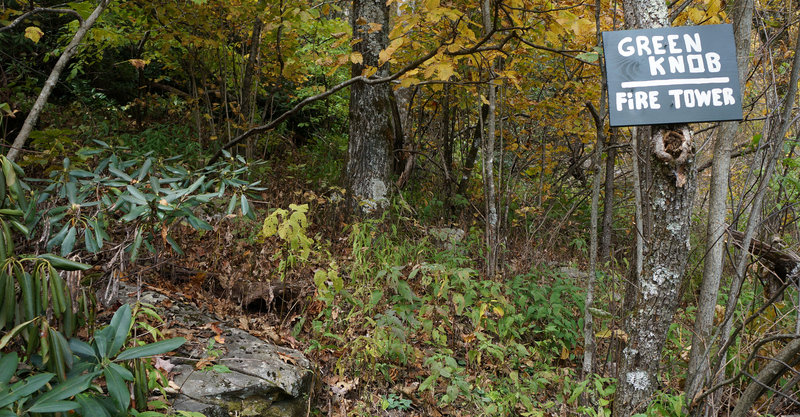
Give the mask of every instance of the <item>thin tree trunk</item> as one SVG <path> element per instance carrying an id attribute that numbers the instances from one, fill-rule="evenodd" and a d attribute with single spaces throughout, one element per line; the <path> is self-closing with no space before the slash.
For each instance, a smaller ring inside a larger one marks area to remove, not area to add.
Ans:
<path id="1" fill-rule="evenodd" d="M 484 187 L 486 206 L 486 220 L 485 241 L 487 249 L 486 269 L 487 277 L 493 278 L 497 271 L 498 229 L 499 222 L 497 208 L 494 172 L 494 158 L 496 118 L 497 86 L 491 82 L 488 87 L 488 93 L 489 111 L 485 123 L 486 128 L 483 143 L 483 159 Z M 485 35 L 493 31 L 492 0 L 485 0 L 481 3 Z M 489 70 L 493 72 L 493 64 Z"/>
<path id="2" fill-rule="evenodd" d="M 602 229 L 603 233 L 600 246 L 599 258 L 604 261 L 610 259 L 613 233 L 613 219 L 614 189 L 616 149 L 616 131 L 612 129 L 612 133 L 610 136 L 606 146 L 606 154 L 605 177 L 603 213 Z"/>
<path id="3" fill-rule="evenodd" d="M 685 124 L 669 128 L 655 126 L 638 128 L 636 137 L 638 152 L 649 151 L 642 154 L 651 179 L 642 190 L 644 215 L 646 223 L 642 225 L 644 247 L 641 273 L 637 285 L 628 293 L 634 298 L 625 302 L 633 307 L 626 315 L 624 328 L 629 338 L 622 355 L 613 415 L 626 417 L 641 411 L 651 402 L 651 396 L 658 386 L 658 373 L 662 350 L 678 301 L 678 293 L 690 252 L 689 239 L 691 214 L 696 186 L 696 179 L 692 149 L 692 132 Z M 628 29 L 668 26 L 666 3 L 658 0 L 624 0 L 623 5 Z M 680 140 L 680 149 L 675 156 L 663 152 L 668 136 Z"/>
<path id="4" fill-rule="evenodd" d="M 450 84 L 445 84 L 443 89 L 444 99 L 442 104 L 443 110 L 441 123 L 442 141 L 442 146 L 440 150 L 442 154 L 442 166 L 444 170 L 442 181 L 444 200 L 444 208 L 445 212 L 448 216 L 452 214 L 453 208 L 453 188 L 454 181 L 453 174 L 453 131 L 451 127 L 452 110 L 451 105 Z"/>
<path id="5" fill-rule="evenodd" d="M 584 355 L 582 365 L 582 378 L 588 378 L 593 372 L 595 344 L 593 325 L 593 317 L 590 310 L 593 306 L 594 292 L 597 270 L 598 238 L 598 211 L 602 174 L 600 167 L 602 150 L 604 146 L 606 136 L 605 125 L 605 90 L 604 88 L 600 98 L 600 110 L 596 110 L 590 103 L 587 103 L 594 120 L 596 130 L 597 142 L 593 157 L 594 177 L 592 187 L 590 226 L 589 274 L 586 291 L 584 318 Z"/>
<path id="6" fill-rule="evenodd" d="M 693 399 L 709 377 L 709 352 L 711 344 L 710 336 L 712 331 L 714 316 L 723 268 L 725 220 L 727 209 L 727 196 L 732 148 L 739 122 L 723 122 L 717 132 L 715 140 L 710 187 L 709 210 L 706 234 L 707 254 L 704 261 L 703 280 L 701 285 L 692 340 L 692 344 L 685 388 L 688 405 L 695 415 L 702 415 L 704 407 L 693 403 Z M 748 63 L 754 4 L 753 0 L 736 0 L 733 9 L 734 33 L 737 50 L 737 63 L 739 70 L 739 80 L 743 90 L 746 75 L 748 71 Z"/>
<path id="7" fill-rule="evenodd" d="M 77 53 L 78 47 L 85 36 L 110 2 L 110 0 L 101 0 L 94 10 L 86 20 L 84 20 L 63 52 L 56 63 L 44 85 L 37 99 L 23 124 L 22 128 L 13 143 L 6 157 L 13 162 L 17 157 L 34 127 L 40 115 L 62 72 L 71 58 Z"/>
<path id="8" fill-rule="evenodd" d="M 488 116 L 489 106 L 484 104 L 482 105 L 478 116 L 479 118 L 477 123 L 473 131 L 472 141 L 466 157 L 457 189 L 457 195 L 465 196 L 469 182 L 477 157 L 480 146 L 482 123 Z"/>
<path id="9" fill-rule="evenodd" d="M 584 379 L 589 378 L 593 372 L 594 356 L 596 347 L 595 342 L 593 324 L 593 317 L 590 310 L 593 306 L 595 284 L 597 272 L 598 238 L 598 211 L 600 190 L 602 174 L 600 167 L 602 155 L 606 140 L 606 129 L 605 124 L 606 112 L 606 73 L 601 61 L 602 82 L 601 93 L 599 101 L 599 110 L 595 108 L 591 102 L 587 102 L 587 107 L 591 114 L 595 125 L 597 141 L 593 157 L 594 177 L 592 185 L 592 193 L 590 223 L 590 244 L 589 275 L 586 292 L 584 315 L 584 355 L 582 363 L 582 375 Z M 600 22 L 601 0 L 595 0 L 595 19 L 598 36 L 598 42 L 601 42 L 600 29 Z M 587 397 L 582 394 L 581 399 L 582 406 L 588 405 Z"/>
<path id="10" fill-rule="evenodd" d="M 256 7 L 256 15 L 253 22 L 253 27 L 250 41 L 248 58 L 243 73 L 241 93 L 240 122 L 243 126 L 238 130 L 237 135 L 242 133 L 248 130 L 253 121 L 253 116 L 255 113 L 255 105 L 254 105 L 256 93 L 254 86 L 256 83 L 255 79 L 256 67 L 260 54 L 261 36 L 263 25 L 260 15 L 264 7 L 264 0 L 259 0 Z M 254 142 L 255 138 L 249 138 L 246 143 L 246 154 L 247 158 L 252 158 L 254 153 Z M 282 10 L 282 2 L 279 10 Z"/>

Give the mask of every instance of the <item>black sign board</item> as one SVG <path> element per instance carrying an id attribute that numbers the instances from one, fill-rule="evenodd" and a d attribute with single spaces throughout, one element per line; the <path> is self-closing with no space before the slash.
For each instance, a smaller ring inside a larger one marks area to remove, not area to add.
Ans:
<path id="1" fill-rule="evenodd" d="M 604 32 L 603 37 L 609 96 L 610 126 L 620 126 L 737 120 L 742 120 L 741 94 L 732 26 L 727 24 Z"/>

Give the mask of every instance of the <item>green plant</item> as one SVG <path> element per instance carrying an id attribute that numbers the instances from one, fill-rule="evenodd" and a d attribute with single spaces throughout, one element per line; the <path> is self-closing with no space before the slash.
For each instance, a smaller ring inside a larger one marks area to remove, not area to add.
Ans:
<path id="1" fill-rule="evenodd" d="M 343 351 L 336 368 L 361 378 L 395 382 L 392 370 L 421 369 L 418 390 L 433 393 L 441 405 L 469 408 L 477 415 L 545 415 L 553 411 L 553 402 L 538 403 L 542 393 L 557 387 L 563 403 L 572 395 L 574 384 L 562 386 L 564 363 L 573 360 L 581 338 L 582 291 L 576 283 L 555 271 L 543 267 L 522 275 L 501 279 L 486 279 L 471 266 L 464 247 L 442 250 L 418 235 L 412 220 L 386 218 L 356 223 L 351 226 L 351 263 L 339 267 L 347 277 L 339 291 L 318 291 L 324 272 L 319 272 L 317 297 L 324 301 L 324 307 L 312 324 L 314 350 L 339 349 Z M 609 381 L 602 381 L 600 398 L 610 399 Z M 360 330 L 353 338 L 351 322 L 361 323 Z M 594 393 L 596 384 L 583 388 Z M 332 280 L 324 284 L 333 289 Z"/>
<path id="2" fill-rule="evenodd" d="M 126 134 L 119 135 L 118 140 L 122 145 L 140 155 L 146 155 L 153 153 L 167 158 L 176 156 L 180 156 L 187 161 L 195 161 L 199 160 L 202 154 L 202 150 L 201 145 L 195 140 L 188 126 L 173 124 L 155 124 L 142 131 L 135 134 Z"/>
<path id="3" fill-rule="evenodd" d="M 200 369 L 204 371 L 211 371 L 219 373 L 230 373 L 231 371 L 226 365 L 213 363 L 223 355 L 223 351 L 220 349 L 215 347 L 216 343 L 215 338 L 210 338 L 207 344 L 206 349 L 206 358 L 201 363 L 208 363 Z"/>
<path id="4" fill-rule="evenodd" d="M 607 378 L 596 375 L 591 375 L 572 387 L 572 391 L 567 402 L 574 405 L 577 404 L 578 398 L 582 395 L 587 397 L 593 406 L 583 406 L 577 407 L 579 411 L 593 417 L 607 417 L 611 415 L 611 410 L 610 406 L 616 389 L 616 380 L 612 378 Z"/>
<path id="5" fill-rule="evenodd" d="M 648 407 L 646 413 L 637 415 L 641 417 L 679 417 L 686 416 L 685 396 L 680 393 L 671 393 L 660 391 L 656 393 L 655 399 Z"/>
<path id="6" fill-rule="evenodd" d="M 304 262 L 308 260 L 311 253 L 314 240 L 306 235 L 308 220 L 306 214 L 308 210 L 308 204 L 298 205 L 290 204 L 288 209 L 275 209 L 263 222 L 259 237 L 265 239 L 276 235 L 285 242 L 286 250 L 285 259 L 281 249 L 273 255 L 273 259 L 280 259 L 278 271 L 283 278 L 286 270 L 294 267 L 298 261 Z M 341 286 L 335 267 L 328 271 L 318 271 L 315 275 L 315 282 L 319 281 L 318 287 L 322 288 L 321 284 L 329 279 L 334 281 L 334 287 Z"/>
<path id="7" fill-rule="evenodd" d="M 381 408 L 385 410 L 392 410 L 407 411 L 411 409 L 412 401 L 408 399 L 404 398 L 392 393 L 381 399 Z"/>
<path id="8" fill-rule="evenodd" d="M 127 382 L 132 383 L 137 396 L 149 394 L 147 378 L 136 378 L 131 370 L 137 366 L 139 359 L 168 352 L 179 347 L 186 341 L 181 337 L 125 348 L 133 324 L 131 307 L 127 303 L 116 311 L 109 325 L 95 333 L 89 343 L 73 338 L 69 342 L 58 332 L 48 326 L 46 336 L 41 337 L 56 340 L 51 348 L 38 360 L 33 356 L 28 357 L 28 366 L 20 367 L 18 357 L 15 353 L 4 355 L 0 361 L 0 415 L 28 415 L 32 413 L 56 413 L 74 410 L 84 416 L 109 416 L 127 412 L 130 406 L 130 393 Z M 57 366 L 57 373 L 41 372 L 36 362 L 47 361 L 47 357 L 55 358 Z M 103 378 L 107 392 L 103 391 L 99 385 L 90 385 L 97 378 Z M 59 380 L 58 384 L 48 385 L 55 376 Z M 18 381 L 8 385 L 16 374 Z M 136 401 L 141 404 L 144 399 L 137 397 Z M 2 339 L 14 335 L 14 330 Z"/>
<path id="9" fill-rule="evenodd" d="M 0 416 L 4 417 L 23 416 L 33 413 L 53 413 L 74 410 L 82 406 L 77 401 L 71 401 L 67 399 L 87 390 L 92 380 L 96 375 L 91 374 L 79 375 L 59 384 L 49 384 L 56 375 L 52 373 L 32 373 L 24 374 L 18 370 L 20 362 L 18 355 L 13 352 L 8 354 L 0 354 Z"/>
<path id="10" fill-rule="evenodd" d="M 34 255 L 17 254 L 13 230 L 27 238 L 30 233 L 30 227 L 23 222 L 35 223 L 38 215 L 35 204 L 24 190 L 25 185 L 18 179 L 21 169 L 4 157 L 0 156 L 3 171 L 0 175 L 0 299 L 2 303 L 0 310 L 0 329 L 9 330 L 0 347 L 10 343 L 12 335 L 22 334 L 27 358 L 36 353 L 44 358 L 45 365 L 63 379 L 64 372 L 58 359 L 47 355 L 50 350 L 57 350 L 58 339 L 45 337 L 55 325 L 67 337 L 71 337 L 78 324 L 76 304 L 86 303 L 73 297 L 59 271 L 87 270 L 91 266 L 47 253 Z"/>
<path id="11" fill-rule="evenodd" d="M 248 200 L 249 193 L 264 189 L 243 179 L 251 165 L 240 157 L 234 158 L 228 154 L 226 159 L 197 171 L 190 170 L 178 163 L 178 158 L 159 159 L 146 154 L 139 157 L 128 155 L 126 147 L 115 147 L 101 141 L 95 141 L 100 148 L 84 151 L 88 155 L 101 157 L 93 171 L 76 168 L 67 157 L 63 162 L 63 169 L 52 172 L 45 188 L 38 196 L 39 202 L 56 200 L 57 204 L 45 213 L 51 234 L 46 245 L 46 251 L 59 247 L 62 256 L 68 256 L 76 247 L 78 241 L 83 240 L 85 250 L 91 253 L 99 252 L 109 238 L 107 228 L 118 222 L 132 226 L 135 231 L 124 244 L 132 262 L 137 260 L 143 246 L 157 257 L 168 247 L 180 254 L 184 253 L 172 236 L 171 230 L 175 225 L 184 223 L 199 231 L 211 230 L 212 226 L 198 216 L 198 211 L 213 201 L 231 195 L 225 212 L 230 215 L 239 207 L 243 216 L 253 219 L 255 215 Z M 34 226 L 38 220 L 35 216 L 30 219 L 26 216 L 26 221 Z"/>
<path id="12" fill-rule="evenodd" d="M 12 350 L 0 358 L 0 415 L 52 414 L 75 410 L 79 415 L 108 416 L 127 412 L 130 405 L 130 395 L 127 382 L 133 383 L 138 408 L 144 408 L 152 385 L 142 358 L 174 350 L 184 342 L 182 338 L 166 340 L 124 349 L 132 329 L 142 329 L 157 337 L 158 331 L 141 319 L 134 322 L 131 307 L 126 304 L 118 310 L 107 327 L 95 333 L 89 344 L 73 337 L 77 328 L 91 320 L 90 302 L 77 287 L 71 291 L 59 271 L 85 271 L 91 266 L 48 253 L 33 255 L 17 254 L 13 230 L 27 238 L 41 217 L 36 204 L 35 194 L 19 178 L 23 172 L 16 164 L 0 156 L 0 240 L 0 329 L 8 330 L 0 340 L 0 349 Z M 75 223 L 92 224 L 78 213 L 80 206 L 75 188 L 67 186 L 63 189 L 73 203 Z M 136 313 L 158 317 L 150 308 L 137 306 Z M 108 394 L 91 382 L 98 378 L 104 379 Z M 65 235 L 75 237 L 76 229 L 71 225 Z"/>
<path id="13" fill-rule="evenodd" d="M 328 305 L 332 304 L 336 294 L 342 290 L 344 286 L 344 282 L 338 271 L 338 265 L 332 261 L 328 269 L 316 269 L 314 276 L 314 282 L 316 286 L 318 297 Z"/>

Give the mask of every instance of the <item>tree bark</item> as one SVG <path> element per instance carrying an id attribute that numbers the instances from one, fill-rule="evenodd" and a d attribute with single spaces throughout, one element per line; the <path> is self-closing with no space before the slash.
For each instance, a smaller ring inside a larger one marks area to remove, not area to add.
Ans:
<path id="1" fill-rule="evenodd" d="M 704 262 L 703 278 L 700 290 L 693 335 L 685 391 L 688 405 L 696 416 L 704 412 L 703 407 L 698 404 L 693 404 L 693 400 L 700 389 L 707 381 L 709 374 L 709 352 L 711 344 L 710 338 L 723 268 L 725 220 L 727 209 L 727 195 L 732 147 L 739 122 L 724 122 L 716 132 L 710 186 L 709 210 L 706 234 L 707 252 Z M 743 91 L 745 78 L 748 72 L 748 62 L 754 3 L 753 0 L 736 0 L 733 9 L 734 33 L 737 52 L 737 63 L 739 70 L 739 79 Z"/>
<path id="2" fill-rule="evenodd" d="M 606 154 L 605 177 L 603 213 L 602 227 L 603 233 L 600 245 L 600 249 L 599 258 L 604 261 L 610 259 L 613 234 L 613 225 L 614 183 L 615 175 L 616 143 L 615 139 L 617 131 L 613 130 L 606 145 Z"/>
<path id="3" fill-rule="evenodd" d="M 582 363 L 582 378 L 588 378 L 593 372 L 595 344 L 593 325 L 593 317 L 590 310 L 593 306 L 594 290 L 597 273 L 598 233 L 598 209 L 602 175 L 600 167 L 602 150 L 604 146 L 606 137 L 605 122 L 605 89 L 602 90 L 600 100 L 600 110 L 596 110 L 589 102 L 588 106 L 593 117 L 596 130 L 597 142 L 593 157 L 594 176 L 592 186 L 592 192 L 590 222 L 589 274 L 586 291 L 584 318 L 584 355 Z"/>
<path id="4" fill-rule="evenodd" d="M 349 200 L 352 213 L 367 214 L 376 213 L 386 207 L 388 201 L 392 160 L 391 153 L 395 137 L 394 117 L 392 113 L 391 88 L 388 84 L 371 85 L 361 82 L 352 85 L 350 92 L 350 137 L 346 170 Z M 361 54 L 364 63 L 353 63 L 352 68 L 353 77 L 360 76 L 366 67 L 378 67 L 379 52 L 388 45 L 388 8 L 384 0 L 354 0 L 351 20 L 354 41 L 361 40 L 353 45 L 353 52 Z M 389 66 L 385 64 L 379 68 L 376 75 L 382 77 L 389 75 Z M 370 30 L 370 23 L 381 25 L 379 30 Z"/>
<path id="5" fill-rule="evenodd" d="M 253 121 L 253 116 L 255 112 L 255 104 L 254 106 L 256 92 L 254 87 L 256 83 L 256 66 L 260 56 L 261 36 L 262 30 L 264 26 L 260 16 L 264 8 L 264 0 L 260 0 L 257 4 L 256 9 L 256 15 L 254 19 L 248 54 L 248 58 L 243 72 L 241 92 L 240 122 L 243 126 L 238 130 L 237 135 L 249 129 Z M 254 150 L 254 138 L 249 138 L 246 144 L 246 154 L 247 158 L 253 158 Z M 281 1 L 279 12 L 283 11 L 283 5 Z"/>
<path id="6" fill-rule="evenodd" d="M 490 83 L 488 87 L 488 97 L 489 107 L 488 116 L 485 120 L 485 134 L 483 138 L 483 177 L 486 206 L 486 218 L 485 241 L 487 249 L 486 268 L 487 277 L 493 278 L 497 272 L 499 241 L 498 235 L 499 223 L 496 195 L 494 172 L 494 158 L 496 118 L 497 88 L 496 84 Z M 492 33 L 494 24 L 491 0 L 485 0 L 481 3 L 484 26 L 484 35 Z M 494 67 L 493 63 L 489 70 L 493 72 Z"/>
<path id="7" fill-rule="evenodd" d="M 101 0 L 94 10 L 87 19 L 83 21 L 70 42 L 64 50 L 56 63 L 44 85 L 37 99 L 23 124 L 22 128 L 13 143 L 6 157 L 14 162 L 34 127 L 62 72 L 71 58 L 77 53 L 78 47 L 85 36 L 110 2 L 110 0 Z"/>
<path id="8" fill-rule="evenodd" d="M 679 289 L 690 253 L 689 238 L 691 213 L 696 186 L 691 130 L 686 125 L 641 127 L 636 129 L 637 149 L 644 159 L 642 182 L 634 186 L 641 186 L 644 223 L 642 240 L 644 244 L 641 273 L 637 285 L 626 295 L 633 298 L 625 302 L 632 307 L 625 319 L 625 330 L 628 335 L 627 345 L 623 352 L 619 370 L 618 385 L 614 406 L 614 415 L 627 417 L 643 410 L 651 401 L 651 396 L 658 386 L 658 372 L 662 350 L 677 305 Z M 650 28 L 668 26 L 666 3 L 658 0 L 625 0 L 623 4 L 627 28 Z M 672 153 L 663 152 L 672 148 Z"/>

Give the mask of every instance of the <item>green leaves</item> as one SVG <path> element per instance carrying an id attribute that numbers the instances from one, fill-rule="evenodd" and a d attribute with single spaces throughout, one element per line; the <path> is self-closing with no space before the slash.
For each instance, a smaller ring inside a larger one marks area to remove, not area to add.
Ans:
<path id="1" fill-rule="evenodd" d="M 66 411 L 74 409 L 78 407 L 78 403 L 62 401 L 88 389 L 91 382 L 98 374 L 95 372 L 74 377 L 69 379 L 43 394 L 36 399 L 29 411 L 34 412 L 51 412 Z"/>
<path id="2" fill-rule="evenodd" d="M 183 337 L 178 337 L 149 344 L 128 349 L 117 356 L 116 360 L 127 360 L 158 355 L 166 353 L 176 349 L 184 344 L 186 341 Z"/>
<path id="3" fill-rule="evenodd" d="M 179 255 L 183 251 L 169 233 L 172 225 L 184 221 L 197 230 L 213 230 L 212 225 L 195 215 L 195 208 L 225 196 L 225 190 L 230 190 L 233 204 L 242 206 L 242 214 L 254 220 L 255 213 L 248 199 L 248 192 L 263 190 L 239 178 L 247 174 L 246 160 L 233 158 L 193 172 L 181 166 L 166 165 L 174 162 L 174 158 L 163 160 L 151 157 L 149 153 L 139 157 L 117 154 L 123 148 L 115 148 L 102 141 L 95 141 L 101 148 L 88 151 L 93 156 L 104 156 L 93 171 L 73 168 L 68 157 L 63 160 L 63 170 L 53 171 L 46 187 L 39 198 L 40 201 L 56 199 L 61 202 L 46 213 L 52 231 L 57 232 L 49 237 L 45 248 L 49 251 L 59 247 L 61 258 L 67 258 L 74 250 L 84 249 L 91 253 L 98 253 L 109 239 L 106 229 L 112 224 L 131 223 L 138 230 L 126 244 L 132 260 L 137 261 L 142 245 L 150 251 L 174 249 Z M 6 224 L 27 235 L 37 215 L 29 216 L 29 212 L 23 209 L 35 206 L 18 203 L 18 196 L 24 196 L 18 177 L 22 170 L 6 160 L 3 164 L 4 175 L 0 176 L 0 183 L 5 182 L 9 186 L 0 188 L 0 193 L 8 191 L 9 201 L 19 208 L 0 205 L 0 222 L 6 217 Z M 166 236 L 161 235 L 163 230 L 167 231 Z"/>
<path id="4" fill-rule="evenodd" d="M 49 253 L 47 253 L 38 255 L 38 258 L 43 259 L 49 262 L 53 267 L 57 269 L 69 271 L 82 270 L 87 270 L 91 268 L 91 265 L 86 264 L 69 260 Z"/>
<path id="5" fill-rule="evenodd" d="M 285 241 L 288 245 L 290 250 L 298 253 L 301 260 L 307 260 L 311 252 L 311 246 L 314 241 L 306 235 L 306 229 L 308 226 L 308 221 L 306 215 L 308 208 L 307 204 L 301 205 L 289 204 L 290 212 L 284 209 L 276 209 L 264 220 L 261 231 L 258 235 L 262 238 L 268 238 L 277 234 L 279 238 Z"/>
<path id="6" fill-rule="evenodd" d="M 110 341 L 107 353 L 108 356 L 112 356 L 117 354 L 124 343 L 130 330 L 131 324 L 131 309 L 129 304 L 123 304 L 115 313 L 108 327 L 113 330 L 113 340 Z"/>
<path id="7" fill-rule="evenodd" d="M 47 384 L 55 375 L 47 372 L 30 376 L 10 386 L 6 384 L 0 384 L 0 409 L 8 407 L 20 400 L 31 395 L 39 390 Z M 18 364 L 15 357 L 13 362 L 9 362 L 9 366 L 13 365 L 14 372 Z"/>
<path id="8" fill-rule="evenodd" d="M 95 333 L 90 343 L 74 339 L 67 341 L 77 326 L 72 297 L 59 271 L 86 271 L 92 266 L 66 258 L 77 248 L 82 235 L 88 251 L 96 253 L 107 239 L 104 213 L 113 213 L 112 199 L 105 195 L 97 201 L 88 200 L 103 185 L 97 174 L 84 171 L 69 170 L 70 159 L 63 160 L 64 171 L 55 171 L 60 180 L 51 183 L 42 193 L 41 202 L 54 196 L 65 204 L 49 211 L 50 230 L 59 231 L 47 240 L 47 250 L 60 248 L 61 256 L 50 253 L 35 255 L 19 255 L 14 251 L 15 232 L 28 236 L 40 219 L 36 206 L 37 197 L 28 200 L 29 190 L 19 179 L 24 173 L 14 164 L 0 155 L 0 301 L 0 329 L 4 330 L 0 342 L 0 350 L 17 341 L 16 349 L 22 349 L 27 362 L 21 365 L 17 354 L 0 354 L 0 416 L 64 413 L 74 410 L 83 415 L 102 416 L 125 414 L 130 406 L 128 383 L 135 379 L 127 364 L 129 360 L 168 352 L 186 343 L 183 338 L 166 340 L 125 349 L 134 318 L 131 306 L 125 305 L 116 311 L 109 325 Z M 154 201 L 165 182 L 151 181 L 154 193 L 141 191 L 132 184 L 119 185 L 119 180 L 109 181 L 113 195 L 126 195 L 128 200 L 117 198 L 113 205 L 119 208 L 153 210 Z M 141 214 L 156 213 L 161 216 L 150 219 L 160 225 L 175 207 L 159 200 L 160 208 Z M 108 393 L 88 392 L 91 382 L 98 377 L 104 378 Z M 153 172 L 151 159 L 134 174 L 140 180 Z M 126 168 L 112 157 L 105 163 L 121 174 Z M 204 190 L 205 181 L 196 180 L 188 187 L 191 192 Z M 180 207 L 172 221 L 192 214 L 188 207 Z M 146 227 L 140 223 L 136 239 L 141 246 Z M 182 204 L 192 200 L 188 192 L 172 200 Z M 147 389 L 147 372 L 143 371 L 138 385 Z M 195 225 L 211 228 L 207 223 L 195 217 Z M 169 244 L 179 251 L 175 241 L 168 237 Z M 105 210 L 82 210 L 100 205 Z M 149 315 L 151 310 L 144 308 L 140 312 Z M 17 368 L 25 370 L 17 376 Z"/>
<path id="9" fill-rule="evenodd" d="M 126 410 L 130 404 L 130 395 L 127 389 L 127 387 L 121 375 L 117 371 L 110 367 L 106 367 L 103 371 L 109 393 L 119 410 Z"/>

